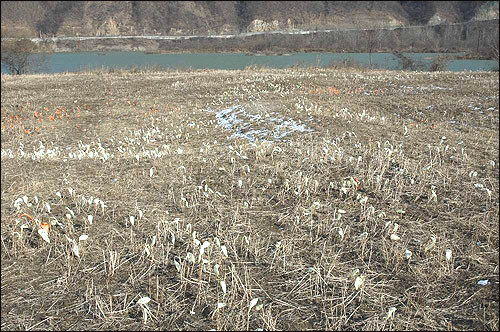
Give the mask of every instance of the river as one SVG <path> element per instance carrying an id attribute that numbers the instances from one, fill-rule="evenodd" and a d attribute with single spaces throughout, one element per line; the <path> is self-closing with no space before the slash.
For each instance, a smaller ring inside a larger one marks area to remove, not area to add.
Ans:
<path id="1" fill-rule="evenodd" d="M 348 61 L 363 65 L 370 65 L 370 55 L 366 53 L 295 53 L 279 55 L 248 55 L 241 53 L 193 53 L 171 54 L 148 54 L 141 52 L 82 52 L 80 53 L 56 53 L 44 55 L 48 58 L 45 64 L 38 72 L 45 73 L 57 73 L 106 68 L 124 69 L 131 68 L 164 67 L 174 69 L 190 68 L 195 69 L 226 69 L 231 70 L 244 69 L 248 66 L 265 66 L 271 68 L 284 68 L 296 65 L 303 66 L 318 66 L 325 67 L 334 62 L 338 64 Z M 498 62 L 494 60 L 450 60 L 446 70 L 453 71 L 462 71 L 467 70 L 471 71 L 490 70 L 498 67 Z M 401 69 L 400 62 L 390 53 L 373 53 L 371 62 L 376 68 L 394 70 Z M 406 54 L 417 63 L 421 64 L 423 70 L 428 70 L 435 57 L 444 55 L 453 56 L 459 54 L 413 53 Z M 2 74 L 9 71 L 2 65 Z"/>

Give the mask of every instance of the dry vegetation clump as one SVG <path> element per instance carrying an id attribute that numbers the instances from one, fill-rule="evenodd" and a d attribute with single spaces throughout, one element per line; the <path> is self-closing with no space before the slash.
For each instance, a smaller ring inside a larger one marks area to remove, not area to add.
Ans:
<path id="1" fill-rule="evenodd" d="M 423 329 L 498 330 L 499 292 L 499 168 L 499 138 L 498 73 L 364 71 L 306 68 L 231 71 L 93 72 L 49 75 L 1 76 L 1 209 L 2 329 L 63 329 L 266 330 L 318 329 L 329 330 L 408 330 Z"/>

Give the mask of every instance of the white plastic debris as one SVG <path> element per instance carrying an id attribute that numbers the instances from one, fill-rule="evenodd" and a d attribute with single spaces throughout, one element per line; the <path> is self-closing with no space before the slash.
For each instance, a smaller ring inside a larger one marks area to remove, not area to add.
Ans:
<path id="1" fill-rule="evenodd" d="M 480 280 L 478 281 L 478 285 L 485 286 L 489 284 L 489 280 L 487 279 L 483 279 L 485 280 Z"/>

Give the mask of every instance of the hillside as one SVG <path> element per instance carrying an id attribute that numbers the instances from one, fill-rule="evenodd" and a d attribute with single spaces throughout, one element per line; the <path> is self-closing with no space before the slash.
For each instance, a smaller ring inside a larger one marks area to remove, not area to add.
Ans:
<path id="1" fill-rule="evenodd" d="M 312 1 L 296 2 L 274 1 L 31 1 L 1 1 L 1 37 L 93 36 L 120 35 L 199 35 L 282 30 L 302 30 L 352 28 L 396 27 L 457 23 L 477 20 L 498 19 L 499 8 L 498 1 Z"/>

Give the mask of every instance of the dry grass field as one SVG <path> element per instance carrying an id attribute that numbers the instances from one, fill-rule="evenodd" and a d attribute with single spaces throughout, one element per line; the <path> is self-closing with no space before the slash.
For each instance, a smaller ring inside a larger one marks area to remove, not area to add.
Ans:
<path id="1" fill-rule="evenodd" d="M 299 330 L 499 330 L 499 72 L 414 72 L 311 68 L 249 68 L 239 71 L 210 70 L 156 71 L 101 71 L 51 75 L 1 76 L 1 330 Z"/>

